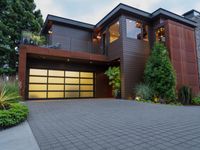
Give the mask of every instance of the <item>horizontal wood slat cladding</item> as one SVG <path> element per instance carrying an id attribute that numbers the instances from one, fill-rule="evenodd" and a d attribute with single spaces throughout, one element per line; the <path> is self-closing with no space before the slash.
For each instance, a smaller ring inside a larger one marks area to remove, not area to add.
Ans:
<path id="1" fill-rule="evenodd" d="M 122 49 L 122 39 L 120 36 L 120 38 L 112 43 L 109 44 L 108 51 L 108 56 L 110 61 L 115 60 L 119 58 L 120 58 Z"/>
<path id="2" fill-rule="evenodd" d="M 170 52 L 170 55 L 172 63 L 176 72 L 177 84 L 177 89 L 184 85 L 191 87 L 194 95 L 198 94 L 199 90 L 198 71 L 197 56 L 195 38 L 195 33 L 194 29 L 179 23 L 169 20 L 167 20 L 165 25 L 168 36 L 167 37 L 167 46 Z"/>
<path id="3" fill-rule="evenodd" d="M 122 16 L 122 25 L 121 25 L 123 37 L 122 36 L 123 50 L 121 54 L 121 81 L 122 85 L 121 90 L 122 98 L 127 98 L 134 95 L 134 90 L 135 86 L 141 82 L 142 82 L 143 78 L 144 70 L 147 58 L 148 57 L 150 52 L 149 43 L 142 40 L 140 40 L 129 38 L 126 37 L 126 16 Z"/>
<path id="4" fill-rule="evenodd" d="M 112 96 L 112 88 L 109 84 L 109 81 L 106 75 L 104 74 L 105 70 L 97 70 L 96 75 L 96 98 L 111 98 Z"/>
<path id="5" fill-rule="evenodd" d="M 61 45 L 61 48 L 65 50 L 75 51 L 92 52 L 92 32 L 90 31 L 73 28 L 65 26 L 54 24 L 52 26 L 52 31 L 53 33 L 51 39 L 52 37 L 52 44 L 54 45 L 58 43 L 62 44 Z"/>

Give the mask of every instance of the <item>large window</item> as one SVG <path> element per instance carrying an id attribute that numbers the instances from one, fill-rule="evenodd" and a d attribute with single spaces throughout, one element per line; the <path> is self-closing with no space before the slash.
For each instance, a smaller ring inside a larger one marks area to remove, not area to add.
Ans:
<path id="1" fill-rule="evenodd" d="M 165 28 L 163 27 L 159 27 L 161 28 L 156 29 L 156 34 L 155 32 L 156 36 L 156 40 L 157 42 L 161 42 L 165 43 L 165 39 L 166 41 L 165 36 Z"/>
<path id="2" fill-rule="evenodd" d="M 142 33 L 142 23 L 138 21 L 135 21 L 130 19 L 126 19 L 126 34 L 128 38 L 141 39 L 142 39 L 142 35 L 141 37 Z"/>
<path id="3" fill-rule="evenodd" d="M 148 34 L 148 26 L 147 25 L 143 25 L 143 40 L 145 41 L 149 41 Z"/>
<path id="4" fill-rule="evenodd" d="M 49 98 L 70 98 L 89 97 L 94 97 L 94 73 L 92 72 L 87 72 L 71 71 L 57 70 L 37 69 L 30 69 L 29 76 L 29 91 L 28 96 L 30 99 Z"/>
<path id="5" fill-rule="evenodd" d="M 119 21 L 117 21 L 117 22 L 111 25 L 109 29 L 110 39 L 110 43 L 111 43 L 117 40 L 117 38 L 118 40 L 120 36 L 120 32 L 119 29 L 120 31 L 119 26 Z"/>

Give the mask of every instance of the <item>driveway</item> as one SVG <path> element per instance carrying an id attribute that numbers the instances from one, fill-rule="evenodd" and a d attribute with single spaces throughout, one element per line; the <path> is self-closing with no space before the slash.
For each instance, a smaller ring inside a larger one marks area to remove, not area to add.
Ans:
<path id="1" fill-rule="evenodd" d="M 54 101 L 31 101 L 27 102 L 30 109 L 30 114 L 28 121 L 41 150 L 189 150 L 200 150 L 200 107 L 185 106 L 174 106 L 142 103 L 138 103 L 133 101 L 119 100 L 99 100 L 76 100 Z"/>

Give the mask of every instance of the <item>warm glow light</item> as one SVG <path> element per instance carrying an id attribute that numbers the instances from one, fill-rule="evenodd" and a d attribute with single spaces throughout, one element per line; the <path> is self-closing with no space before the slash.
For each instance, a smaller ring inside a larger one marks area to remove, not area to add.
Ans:
<path id="1" fill-rule="evenodd" d="M 101 36 L 99 35 L 98 34 L 97 39 L 101 39 Z"/>
<path id="2" fill-rule="evenodd" d="M 50 29 L 48 32 L 48 34 L 52 34 L 53 33 Z"/>

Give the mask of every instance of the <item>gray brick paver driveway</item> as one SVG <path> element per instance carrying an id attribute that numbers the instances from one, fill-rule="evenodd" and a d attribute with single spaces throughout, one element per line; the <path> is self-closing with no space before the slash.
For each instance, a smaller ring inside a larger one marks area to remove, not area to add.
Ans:
<path id="1" fill-rule="evenodd" d="M 57 101 L 35 102 L 31 101 L 27 102 L 30 109 L 30 113 L 28 121 L 35 137 L 41 149 L 42 150 L 200 150 L 200 107 L 185 106 L 154 105 L 156 104 L 139 103 L 131 101 L 121 100 L 66 100 L 64 101 Z"/>

